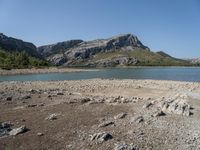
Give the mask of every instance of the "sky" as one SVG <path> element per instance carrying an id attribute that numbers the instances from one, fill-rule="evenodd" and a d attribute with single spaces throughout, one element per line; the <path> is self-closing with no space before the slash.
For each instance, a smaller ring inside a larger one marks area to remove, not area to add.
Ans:
<path id="1" fill-rule="evenodd" d="M 38 46 L 74 39 L 91 40 L 99 38 L 107 38 L 116 35 L 130 33 L 136 35 L 144 45 L 148 46 L 153 51 L 163 51 L 177 58 L 187 58 L 200 57 L 200 0 L 0 0 L 0 32 L 8 36 L 17 38 L 26 41 L 31 42 Z"/>

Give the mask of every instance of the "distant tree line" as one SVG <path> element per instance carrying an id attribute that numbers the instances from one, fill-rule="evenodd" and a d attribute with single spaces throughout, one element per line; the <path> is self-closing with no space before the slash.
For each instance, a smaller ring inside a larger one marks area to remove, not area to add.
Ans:
<path id="1" fill-rule="evenodd" d="M 5 69 L 10 69 L 14 68 L 19 69 L 25 68 L 40 67 L 49 66 L 48 62 L 44 60 L 33 57 L 32 57 L 25 52 L 24 51 L 22 52 L 12 52 L 12 53 L 4 51 L 5 50 L 0 50 L 0 68 Z"/>

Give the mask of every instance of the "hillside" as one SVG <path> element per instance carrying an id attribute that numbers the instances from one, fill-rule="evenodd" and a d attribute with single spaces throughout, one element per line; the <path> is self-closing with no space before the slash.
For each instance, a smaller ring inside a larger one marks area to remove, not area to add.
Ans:
<path id="1" fill-rule="evenodd" d="M 6 69 L 19 68 L 17 69 L 25 68 L 40 67 L 44 66 L 48 66 L 48 62 L 44 60 L 34 57 L 30 56 L 30 55 L 23 51 L 24 52 L 11 52 L 13 53 L 0 49 L 0 68 Z"/>
<path id="2" fill-rule="evenodd" d="M 47 66 L 48 64 L 37 51 L 37 47 L 34 44 L 10 37 L 7 36 L 1 33 L 0 34 L 0 68 L 8 69 L 15 68 L 25 68 L 36 67 Z"/>
<path id="3" fill-rule="evenodd" d="M 21 52 L 25 51 L 28 54 L 33 57 L 41 57 L 41 55 L 37 52 L 37 48 L 34 44 L 20 40 L 15 38 L 9 37 L 1 33 L 0 34 L 0 48 L 3 49 L 8 52 Z"/>
<path id="4" fill-rule="evenodd" d="M 135 36 L 131 34 L 124 34 L 105 39 L 99 39 L 91 41 L 73 40 L 50 45 L 43 46 L 38 48 L 38 52 L 42 54 L 48 61 L 55 65 L 71 66 L 92 67 L 104 67 L 127 66 L 145 66 L 143 65 L 150 66 L 178 66 L 189 65 L 188 61 L 178 59 L 174 58 L 167 54 L 163 52 L 153 53 L 148 47 L 143 45 L 141 41 Z"/>
<path id="5" fill-rule="evenodd" d="M 47 65 L 47 61 L 52 65 L 58 66 L 79 67 L 105 67 L 128 66 L 183 66 L 194 65 L 186 60 L 177 59 L 161 51 L 159 52 L 153 52 L 139 40 L 137 36 L 130 34 L 124 34 L 105 39 L 100 39 L 89 41 L 85 41 L 78 39 L 66 41 L 48 45 L 41 46 L 37 48 L 34 44 L 0 34 L 0 68 L 23 68 L 39 66 Z"/>

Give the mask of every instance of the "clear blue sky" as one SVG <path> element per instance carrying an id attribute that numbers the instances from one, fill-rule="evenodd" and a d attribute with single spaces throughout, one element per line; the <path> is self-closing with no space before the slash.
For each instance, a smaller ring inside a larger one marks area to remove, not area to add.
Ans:
<path id="1" fill-rule="evenodd" d="M 200 57 L 200 0 L 0 0 L 0 32 L 10 36 L 22 39 L 33 43 L 38 46 L 72 39 L 77 39 L 90 40 L 98 38 L 104 38 L 123 33 L 131 33 L 137 35 L 140 40 L 152 50 L 155 51 L 163 50 L 173 56 L 181 58 L 186 57 Z"/>

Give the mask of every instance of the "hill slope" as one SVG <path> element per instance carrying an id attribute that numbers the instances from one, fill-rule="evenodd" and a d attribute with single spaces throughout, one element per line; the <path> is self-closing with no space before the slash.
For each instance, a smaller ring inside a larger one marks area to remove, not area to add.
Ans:
<path id="1" fill-rule="evenodd" d="M 13 68 L 21 68 L 36 67 L 45 66 L 49 64 L 44 60 L 43 60 L 41 55 L 37 52 L 37 48 L 34 44 L 10 37 L 8 37 L 5 35 L 1 33 L 0 34 L 0 68 L 10 69 Z"/>
<path id="2" fill-rule="evenodd" d="M 184 65 L 188 65 L 188 62 L 186 61 L 174 58 L 167 54 L 163 52 L 154 53 L 146 46 L 144 46 L 136 36 L 129 34 L 124 34 L 105 39 L 100 39 L 91 41 L 73 40 L 50 45 L 43 46 L 38 48 L 38 52 L 42 54 L 48 61 L 55 65 L 72 66 L 103 67 L 107 67 L 124 66 L 124 65 L 128 66 L 143 65 L 152 66 L 156 65 L 163 66 Z"/>
<path id="3" fill-rule="evenodd" d="M 33 57 L 41 57 L 41 55 L 37 52 L 37 48 L 34 44 L 27 42 L 25 42 L 21 40 L 10 37 L 7 36 L 1 33 L 0 34 L 0 48 L 3 49 L 8 52 L 22 52 L 24 51 L 28 54 Z"/>

